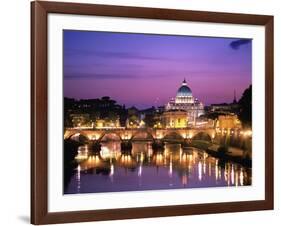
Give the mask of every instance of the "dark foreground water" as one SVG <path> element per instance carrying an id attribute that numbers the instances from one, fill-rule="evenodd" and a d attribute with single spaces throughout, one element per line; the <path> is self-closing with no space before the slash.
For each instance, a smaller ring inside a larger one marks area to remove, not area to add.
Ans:
<path id="1" fill-rule="evenodd" d="M 87 193 L 106 192 L 131 191 L 167 189 L 192 188 L 214 187 L 229 186 L 238 186 L 251 185 L 251 169 L 243 167 L 238 164 L 230 162 L 224 162 L 216 158 L 212 157 L 202 150 L 194 149 L 190 149 L 186 150 L 181 148 L 180 144 L 165 144 L 165 151 L 156 152 L 152 151 L 151 143 L 147 142 L 134 142 L 132 151 L 129 153 L 122 153 L 120 149 L 120 142 L 116 141 L 103 143 L 101 151 L 95 155 L 88 155 L 89 151 L 87 146 L 82 146 L 78 148 L 78 154 L 75 159 L 78 163 L 78 167 L 74 170 L 72 175 L 65 188 L 65 194 Z"/>

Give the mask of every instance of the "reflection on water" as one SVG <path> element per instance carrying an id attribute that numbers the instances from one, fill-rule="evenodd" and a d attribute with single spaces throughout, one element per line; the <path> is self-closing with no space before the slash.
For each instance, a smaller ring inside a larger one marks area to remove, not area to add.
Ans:
<path id="1" fill-rule="evenodd" d="M 105 192 L 127 191 L 181 188 L 191 188 L 251 185 L 251 169 L 247 168 L 235 163 L 222 161 L 209 155 L 205 152 L 201 150 L 191 148 L 187 149 L 182 149 L 180 144 L 166 144 L 164 150 L 160 151 L 153 151 L 150 142 L 134 142 L 132 150 L 124 152 L 121 149 L 120 142 L 115 141 L 111 142 L 102 143 L 101 152 L 94 154 L 89 154 L 91 153 L 86 145 L 78 148 L 78 154 L 75 159 L 79 163 L 75 172 L 65 190 L 66 194 L 82 193 Z"/>

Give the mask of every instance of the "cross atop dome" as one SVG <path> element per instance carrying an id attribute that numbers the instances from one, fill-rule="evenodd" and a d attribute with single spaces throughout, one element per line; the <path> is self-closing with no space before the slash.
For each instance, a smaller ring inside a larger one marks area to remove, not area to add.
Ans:
<path id="1" fill-rule="evenodd" d="M 186 81 L 185 77 L 182 83 L 182 85 L 187 85 Z"/>

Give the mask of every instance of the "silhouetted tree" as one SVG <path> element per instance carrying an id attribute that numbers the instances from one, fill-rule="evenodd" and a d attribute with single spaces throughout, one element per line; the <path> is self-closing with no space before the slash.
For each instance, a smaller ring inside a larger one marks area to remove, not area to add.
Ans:
<path id="1" fill-rule="evenodd" d="M 147 114 L 144 119 L 144 121 L 147 127 L 153 127 L 155 125 L 156 121 L 155 116 L 151 114 Z"/>
<path id="2" fill-rule="evenodd" d="M 244 91 L 242 96 L 239 101 L 240 109 L 239 118 L 243 123 L 243 125 L 247 126 L 251 126 L 252 122 L 252 85 L 250 85 L 249 88 L 248 88 Z"/>

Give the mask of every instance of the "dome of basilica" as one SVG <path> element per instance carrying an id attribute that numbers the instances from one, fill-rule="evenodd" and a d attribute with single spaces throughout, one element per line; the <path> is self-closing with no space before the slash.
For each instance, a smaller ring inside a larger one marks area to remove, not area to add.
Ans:
<path id="1" fill-rule="evenodd" d="M 188 87 L 186 82 L 184 78 L 184 82 L 183 80 L 181 87 L 178 89 L 177 94 L 176 96 L 179 97 L 185 97 L 192 96 L 192 92 L 190 88 Z"/>

